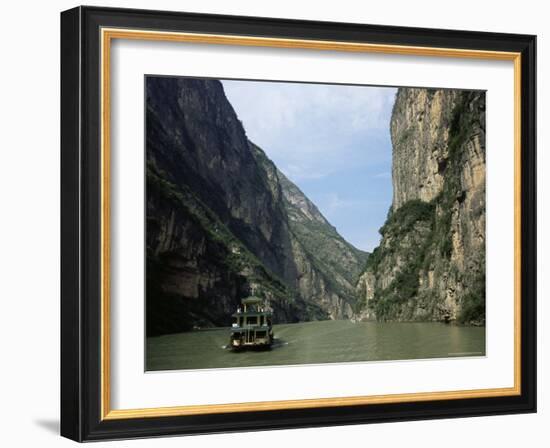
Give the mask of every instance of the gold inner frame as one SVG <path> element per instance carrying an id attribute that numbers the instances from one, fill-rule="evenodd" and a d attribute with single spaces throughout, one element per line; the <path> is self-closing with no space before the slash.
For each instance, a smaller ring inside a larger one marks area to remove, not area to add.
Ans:
<path id="1" fill-rule="evenodd" d="M 341 406 L 474 398 L 521 395 L 521 264 L 521 70 L 521 53 L 460 49 L 311 40 L 169 32 L 148 31 L 132 29 L 101 28 L 101 211 L 101 407 L 101 419 L 120 419 L 270 410 L 299 409 Z M 514 387 L 502 388 L 360 396 L 272 401 L 128 409 L 111 409 L 110 330 L 110 136 L 110 51 L 112 39 L 122 39 L 263 47 L 391 54 L 513 61 L 514 65 Z"/>

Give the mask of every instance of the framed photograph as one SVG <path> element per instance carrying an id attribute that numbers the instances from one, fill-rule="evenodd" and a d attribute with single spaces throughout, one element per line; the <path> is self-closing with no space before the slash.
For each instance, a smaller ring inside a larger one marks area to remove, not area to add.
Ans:
<path id="1" fill-rule="evenodd" d="M 61 434 L 79 441 L 532 412 L 536 412 L 536 355 L 535 36 L 88 7 L 79 7 L 61 13 L 61 271 Z"/>

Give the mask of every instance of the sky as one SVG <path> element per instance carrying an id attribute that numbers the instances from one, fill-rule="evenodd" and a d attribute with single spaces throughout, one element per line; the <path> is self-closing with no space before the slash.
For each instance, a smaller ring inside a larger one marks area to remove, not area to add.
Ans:
<path id="1" fill-rule="evenodd" d="M 378 230 L 384 223 L 392 200 L 391 167 L 391 145 L 389 127 L 391 112 L 396 92 L 395 88 L 276 82 L 222 80 L 226 95 L 242 122 L 249 139 L 262 148 L 279 169 L 297 185 L 317 206 L 323 214 L 345 239 L 359 249 L 372 251 L 380 241 Z"/>

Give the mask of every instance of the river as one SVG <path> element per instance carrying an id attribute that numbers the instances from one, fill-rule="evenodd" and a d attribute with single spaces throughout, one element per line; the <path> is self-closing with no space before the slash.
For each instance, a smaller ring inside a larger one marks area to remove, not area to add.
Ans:
<path id="1" fill-rule="evenodd" d="M 273 327 L 275 338 L 272 350 L 266 351 L 246 351 L 234 352 L 225 347 L 229 339 L 229 328 L 208 329 L 148 338 L 146 348 L 147 370 L 197 369 L 330 363 L 437 358 L 485 355 L 485 327 L 470 327 L 439 323 L 390 323 L 368 322 L 355 323 L 344 320 L 277 325 Z"/>

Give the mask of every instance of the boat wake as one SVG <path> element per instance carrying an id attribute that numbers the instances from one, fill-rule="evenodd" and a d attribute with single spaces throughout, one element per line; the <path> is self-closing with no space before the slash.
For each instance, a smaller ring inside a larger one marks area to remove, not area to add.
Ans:
<path id="1" fill-rule="evenodd" d="M 274 338 L 270 348 L 272 349 L 270 350 L 281 348 L 290 344 L 290 342 L 286 341 L 276 338 Z M 226 344 L 219 347 L 223 350 L 231 350 L 231 346 L 228 344 Z"/>

